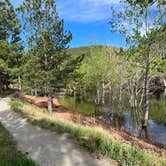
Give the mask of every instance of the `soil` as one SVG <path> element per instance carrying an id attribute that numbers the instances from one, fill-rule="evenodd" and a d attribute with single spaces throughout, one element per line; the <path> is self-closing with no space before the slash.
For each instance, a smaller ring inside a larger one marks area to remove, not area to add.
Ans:
<path id="1" fill-rule="evenodd" d="M 67 108 L 62 105 L 61 104 L 58 100 L 59 99 L 54 98 L 53 100 L 54 106 L 54 110 L 53 115 L 55 118 L 59 118 L 64 119 L 87 126 L 99 126 L 109 131 L 114 137 L 116 139 L 119 141 L 128 145 L 140 147 L 140 148 L 145 150 L 151 153 L 156 153 L 161 156 L 166 157 L 166 146 L 152 143 L 151 141 L 145 139 L 141 139 L 134 135 L 126 131 L 117 129 L 111 126 L 110 124 L 100 117 L 92 117 L 86 116 L 79 114 L 75 111 Z M 47 104 L 48 98 L 46 97 L 41 97 L 27 96 L 28 95 L 24 96 L 24 100 L 41 108 L 47 108 Z"/>

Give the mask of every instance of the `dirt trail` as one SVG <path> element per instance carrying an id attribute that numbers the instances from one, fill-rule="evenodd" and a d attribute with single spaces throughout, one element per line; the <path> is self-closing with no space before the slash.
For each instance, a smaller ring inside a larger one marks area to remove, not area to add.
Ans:
<path id="1" fill-rule="evenodd" d="M 114 166 L 109 161 L 101 160 L 100 161 L 91 157 L 89 153 L 83 150 L 78 146 L 76 145 L 67 138 L 67 134 L 60 135 L 54 132 L 34 126 L 30 124 L 16 113 L 12 111 L 11 110 L 8 104 L 10 98 L 7 97 L 0 100 L 0 120 L 1 122 L 7 130 L 9 130 L 12 135 L 13 135 L 14 139 L 17 143 L 18 148 L 24 153 L 25 153 L 35 161 L 40 166 L 102 166 Z"/>
<path id="2" fill-rule="evenodd" d="M 124 144 L 131 146 L 135 145 L 136 146 L 144 150 L 150 152 L 148 153 L 153 153 L 161 156 L 166 157 L 166 146 L 157 144 L 155 144 L 149 140 L 145 140 L 138 138 L 130 133 L 124 130 L 119 130 L 113 127 L 107 122 L 106 124 L 105 119 L 101 118 L 90 117 L 82 115 L 71 109 L 67 108 L 62 105 L 61 104 L 58 99 L 54 98 L 53 102 L 55 107 L 55 111 L 53 113 L 54 118 L 57 119 L 63 119 L 71 121 L 75 123 L 78 123 L 84 126 L 100 126 L 106 130 L 109 131 L 113 138 Z M 47 104 L 48 98 L 44 97 L 38 97 L 26 95 L 27 96 L 20 96 L 20 100 L 24 100 L 29 103 L 34 105 L 38 109 L 46 108 L 47 106 Z"/>

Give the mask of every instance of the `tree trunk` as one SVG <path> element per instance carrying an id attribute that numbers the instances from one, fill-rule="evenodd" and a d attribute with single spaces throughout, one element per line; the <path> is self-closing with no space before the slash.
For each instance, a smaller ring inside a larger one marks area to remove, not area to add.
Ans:
<path id="1" fill-rule="evenodd" d="M 111 83 L 110 80 L 108 85 L 109 95 L 109 100 L 112 104 L 112 90 Z"/>
<path id="2" fill-rule="evenodd" d="M 0 93 L 4 92 L 3 91 L 3 87 L 1 81 L 0 82 Z"/>
<path id="3" fill-rule="evenodd" d="M 96 102 L 99 106 L 100 102 L 100 91 L 101 90 L 97 89 L 97 102 Z"/>
<path id="4" fill-rule="evenodd" d="M 48 109 L 52 114 L 53 110 L 53 99 L 52 95 L 49 95 L 48 100 Z"/>
<path id="5" fill-rule="evenodd" d="M 20 74 L 19 73 L 18 78 L 18 88 L 21 92 L 22 89 L 21 78 Z"/>
<path id="6" fill-rule="evenodd" d="M 164 89 L 163 97 L 165 100 L 166 96 L 166 79 L 164 78 L 163 77 Z"/>
<path id="7" fill-rule="evenodd" d="M 144 120 L 142 120 L 141 124 L 142 122 L 142 124 L 141 128 L 139 132 L 139 134 L 140 138 L 143 131 L 144 131 L 145 138 L 148 139 L 149 137 L 148 131 L 148 127 L 146 123 L 146 125 L 144 125 Z"/>
<path id="8" fill-rule="evenodd" d="M 148 57 L 146 64 L 146 69 L 144 79 L 144 101 L 143 110 L 144 116 L 142 124 L 142 130 L 144 130 L 146 138 L 147 138 L 147 129 L 149 114 L 149 59 Z"/>
<path id="9" fill-rule="evenodd" d="M 166 78 L 163 78 L 163 82 L 165 89 L 166 87 Z"/>
<path id="10" fill-rule="evenodd" d="M 33 97 L 33 90 L 31 88 L 30 93 Z"/>
<path id="11" fill-rule="evenodd" d="M 102 104 L 105 104 L 105 85 L 103 80 L 102 85 Z"/>
<path id="12" fill-rule="evenodd" d="M 150 62 L 149 47 L 150 49 L 149 40 L 147 44 L 148 45 L 146 49 L 147 49 L 146 52 L 146 61 L 144 80 L 144 102 L 143 109 L 144 117 L 142 123 L 141 131 L 140 135 L 141 134 L 143 130 L 145 133 L 145 137 L 148 138 L 148 133 L 146 132 L 148 132 L 147 128 L 148 126 L 149 110 L 149 68 Z M 148 4 L 146 8 L 146 13 L 145 17 L 146 21 L 146 35 L 148 35 L 149 31 L 149 11 Z"/>
<path id="13" fill-rule="evenodd" d="M 120 85 L 119 92 L 119 111 L 122 112 L 122 85 Z"/>
<path id="14" fill-rule="evenodd" d="M 36 87 L 34 90 L 35 96 L 38 96 L 38 93 Z"/>

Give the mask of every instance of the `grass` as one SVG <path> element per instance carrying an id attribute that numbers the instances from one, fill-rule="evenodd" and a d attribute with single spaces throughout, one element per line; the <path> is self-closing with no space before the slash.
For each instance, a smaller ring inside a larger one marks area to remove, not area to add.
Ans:
<path id="1" fill-rule="evenodd" d="M 166 125 L 166 104 L 165 99 L 161 100 L 158 100 L 154 99 L 150 101 L 150 108 L 151 112 L 150 110 L 150 115 L 153 120 L 159 124 L 163 124 Z"/>
<path id="2" fill-rule="evenodd" d="M 61 104 L 68 108 L 69 108 L 73 110 L 77 110 L 77 112 L 83 114 L 81 115 L 91 116 L 95 114 L 95 110 L 94 105 L 92 102 L 88 101 L 84 102 L 85 103 L 79 102 L 78 103 L 74 97 L 67 97 L 65 98 L 59 99 Z"/>
<path id="3" fill-rule="evenodd" d="M 16 148 L 16 144 L 13 140 L 12 137 L 8 131 L 0 124 L 0 166 L 35 166 L 36 164 L 30 159 L 29 159 L 19 151 Z"/>
<path id="4" fill-rule="evenodd" d="M 6 90 L 0 93 L 0 99 L 7 96 L 8 95 L 12 94 L 17 90 L 13 89 L 9 89 L 7 90 Z"/>
<path id="5" fill-rule="evenodd" d="M 166 166 L 166 159 L 147 152 L 137 147 L 123 144 L 113 138 L 110 133 L 103 129 L 98 127 L 88 127 L 73 123 L 73 122 L 53 118 L 49 113 L 46 113 L 38 109 L 32 105 L 15 100 L 14 100 L 10 102 L 10 104 L 13 110 L 23 114 L 21 115 L 25 117 L 32 123 L 39 126 L 62 133 L 66 132 L 70 134 L 73 138 L 77 140 L 77 142 L 87 148 L 90 152 L 94 153 L 99 157 L 108 157 L 116 161 L 122 165 L 125 166 Z"/>

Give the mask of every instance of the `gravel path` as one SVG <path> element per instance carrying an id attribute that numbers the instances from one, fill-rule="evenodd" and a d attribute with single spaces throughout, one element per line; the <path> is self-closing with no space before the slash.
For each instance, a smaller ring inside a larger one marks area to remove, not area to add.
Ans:
<path id="1" fill-rule="evenodd" d="M 91 157 L 89 153 L 83 150 L 78 146 L 75 144 L 70 141 L 72 140 L 67 139 L 67 134 L 65 134 L 61 135 L 51 131 L 34 126 L 30 124 L 18 114 L 12 111 L 8 105 L 8 100 L 9 102 L 10 98 L 3 98 L 0 102 L 0 120 L 1 122 L 4 126 L 13 136 L 17 143 L 18 148 L 24 153 L 25 153 L 35 161 L 40 166 L 111 166 L 110 162 L 106 161 L 100 161 Z"/>

